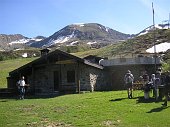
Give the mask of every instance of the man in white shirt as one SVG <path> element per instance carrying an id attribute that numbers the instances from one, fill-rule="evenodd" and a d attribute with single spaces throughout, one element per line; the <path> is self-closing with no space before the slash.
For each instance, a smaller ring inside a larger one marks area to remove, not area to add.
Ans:
<path id="1" fill-rule="evenodd" d="M 19 91 L 19 99 L 24 99 L 25 89 L 26 84 L 25 83 L 24 76 L 21 77 L 21 78 L 17 83 Z"/>

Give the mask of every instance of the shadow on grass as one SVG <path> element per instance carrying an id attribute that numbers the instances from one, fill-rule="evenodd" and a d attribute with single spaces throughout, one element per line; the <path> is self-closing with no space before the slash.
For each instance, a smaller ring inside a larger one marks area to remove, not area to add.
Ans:
<path id="1" fill-rule="evenodd" d="M 0 100 L 0 102 L 9 102 L 6 100 Z"/>
<path id="2" fill-rule="evenodd" d="M 143 97 L 137 97 L 136 103 L 155 103 L 162 102 L 162 100 L 160 100 L 160 99 L 156 101 L 155 98 L 152 98 L 146 99 Z"/>
<path id="3" fill-rule="evenodd" d="M 28 94 L 25 95 L 24 99 L 46 99 L 53 98 L 66 95 L 71 94 L 77 94 L 75 93 L 70 93 L 60 92 L 56 94 L 42 94 L 38 95 Z M 0 100 L 1 98 L 2 100 L 1 99 L 0 102 L 6 102 L 11 99 L 12 100 L 20 100 L 19 97 L 19 95 L 15 94 L 14 95 L 10 95 L 0 96 Z"/>
<path id="4" fill-rule="evenodd" d="M 126 98 L 119 98 L 110 100 L 112 102 L 121 101 L 125 99 L 128 99 Z"/>
<path id="5" fill-rule="evenodd" d="M 132 99 L 138 99 L 138 97 L 134 97 L 130 99 L 128 98 L 120 98 L 109 100 L 112 102 L 121 101 L 127 99 L 131 100 Z"/>
<path id="6" fill-rule="evenodd" d="M 151 111 L 145 112 L 148 113 L 161 112 L 161 111 L 170 107 L 170 106 L 166 107 L 165 106 L 161 106 L 161 107 L 156 108 L 149 110 Z"/>

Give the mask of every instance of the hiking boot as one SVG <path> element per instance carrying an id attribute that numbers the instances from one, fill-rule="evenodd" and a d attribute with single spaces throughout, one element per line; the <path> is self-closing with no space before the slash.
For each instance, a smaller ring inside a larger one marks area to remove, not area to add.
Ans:
<path id="1" fill-rule="evenodd" d="M 167 102 L 166 101 L 163 105 L 162 103 L 162 106 L 167 106 Z"/>
<path id="2" fill-rule="evenodd" d="M 130 98 L 132 99 L 132 94 L 130 94 Z"/>

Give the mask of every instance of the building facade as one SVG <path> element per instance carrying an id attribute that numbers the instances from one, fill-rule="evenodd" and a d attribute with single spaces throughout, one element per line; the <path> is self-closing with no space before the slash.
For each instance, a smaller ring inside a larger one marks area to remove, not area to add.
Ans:
<path id="1" fill-rule="evenodd" d="M 44 53 L 45 50 L 43 50 L 43 55 L 39 58 L 9 73 L 9 77 L 7 78 L 8 84 L 8 88 L 17 89 L 15 85 L 17 81 L 21 76 L 25 76 L 26 83 L 29 84 L 29 91 L 34 94 L 52 94 L 58 91 L 71 92 L 76 93 L 80 93 L 80 91 L 96 91 L 117 90 L 124 89 L 124 82 L 123 78 L 127 70 L 131 70 L 136 81 L 140 75 L 142 71 L 147 71 L 149 75 L 153 73 L 154 69 L 154 62 L 153 58 L 144 57 L 142 58 L 125 58 L 108 60 L 106 59 L 101 59 L 96 59 L 94 63 L 94 59 L 91 63 L 90 59 L 95 58 L 91 56 L 83 59 L 67 53 L 62 51 L 58 50 L 48 53 Z M 158 58 L 155 65 L 161 66 L 160 60 Z"/>
<path id="2" fill-rule="evenodd" d="M 105 78 L 106 73 L 105 75 L 104 67 L 90 62 L 84 59 L 74 56 L 62 51 L 58 50 L 57 50 L 50 53 L 44 55 L 38 59 L 31 62 L 9 73 L 9 77 L 7 78 L 8 82 L 8 88 L 12 88 L 15 89 L 16 87 L 15 85 L 20 76 L 25 76 L 26 84 L 29 84 L 29 90 L 31 93 L 40 94 L 50 94 L 55 92 L 56 91 L 72 92 L 89 91 L 93 91 L 104 90 L 107 88 L 106 85 L 107 81 Z"/>

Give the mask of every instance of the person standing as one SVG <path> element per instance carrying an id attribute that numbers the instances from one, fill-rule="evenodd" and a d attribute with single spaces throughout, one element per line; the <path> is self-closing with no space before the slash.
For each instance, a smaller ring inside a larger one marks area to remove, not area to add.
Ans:
<path id="1" fill-rule="evenodd" d="M 127 89 L 128 97 L 130 100 L 132 97 L 132 93 L 133 89 L 132 89 L 134 78 L 134 77 L 130 70 L 128 70 L 124 77 L 125 84 Z"/>
<path id="2" fill-rule="evenodd" d="M 156 102 L 158 100 L 159 94 L 159 87 L 162 83 L 161 78 L 161 69 L 158 69 L 156 72 L 155 79 L 156 77 L 155 84 L 156 89 L 155 87 L 156 92 L 155 96 Z"/>
<path id="3" fill-rule="evenodd" d="M 17 83 L 19 90 L 19 99 L 24 99 L 25 91 L 25 86 L 26 86 L 25 82 L 24 78 L 25 79 L 23 75 Z"/>
<path id="4" fill-rule="evenodd" d="M 158 86 L 160 82 L 160 78 L 157 78 L 154 73 L 153 75 L 152 73 L 151 77 L 151 81 L 153 85 L 152 89 L 153 87 L 153 96 L 157 102 L 158 98 Z"/>
<path id="5" fill-rule="evenodd" d="M 162 103 L 163 106 L 167 106 L 167 104 L 170 92 L 170 72 L 169 71 L 165 73 L 165 100 L 163 104 Z"/>
<path id="6" fill-rule="evenodd" d="M 145 86 L 149 81 L 149 74 L 148 76 L 147 71 L 144 71 L 142 76 L 143 78 L 143 85 Z"/>

